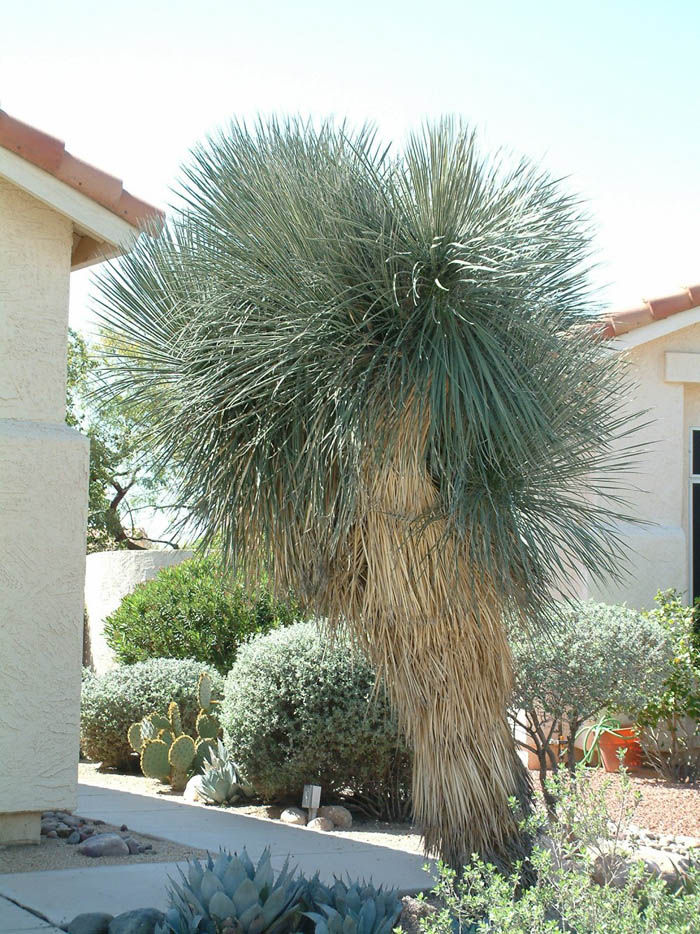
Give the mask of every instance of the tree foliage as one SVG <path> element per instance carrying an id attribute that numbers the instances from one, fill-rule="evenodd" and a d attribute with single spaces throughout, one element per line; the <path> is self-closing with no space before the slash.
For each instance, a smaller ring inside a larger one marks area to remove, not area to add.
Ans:
<path id="1" fill-rule="evenodd" d="M 289 625 L 301 617 L 300 609 L 290 595 L 285 602 L 275 599 L 264 582 L 249 594 L 242 583 L 225 570 L 215 555 L 186 561 L 178 566 L 161 570 L 155 579 L 140 584 L 133 593 L 126 595 L 115 612 L 105 620 L 104 631 L 106 639 L 119 661 L 128 664 L 152 658 L 191 658 L 215 667 L 223 676 L 231 669 L 240 646 L 254 635 L 268 632 L 278 626 Z"/>
<path id="2" fill-rule="evenodd" d="M 68 330 L 66 423 L 87 435 L 90 441 L 89 498 L 87 532 L 87 552 L 144 547 L 147 540 L 143 531 L 136 528 L 137 516 L 131 509 L 147 501 L 154 505 L 156 499 L 166 488 L 165 472 L 145 463 L 140 438 L 142 432 L 141 421 L 137 412 L 123 408 L 116 398 L 97 407 L 92 399 L 91 391 L 104 347 L 88 348 L 84 339 L 76 330 Z"/>

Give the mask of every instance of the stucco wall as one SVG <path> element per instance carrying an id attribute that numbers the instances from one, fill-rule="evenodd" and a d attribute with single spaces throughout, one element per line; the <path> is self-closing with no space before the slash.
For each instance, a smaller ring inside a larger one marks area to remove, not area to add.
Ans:
<path id="1" fill-rule="evenodd" d="M 87 440 L 64 424 L 69 280 L 73 230 L 71 221 L 0 178 L 0 839 L 11 842 L 16 834 L 38 833 L 37 812 L 46 808 L 75 808 L 79 735 L 79 707 L 83 588 L 89 452 Z"/>
<path id="2" fill-rule="evenodd" d="M 87 439 L 65 426 L 0 419 L 0 708 L 0 813 L 75 806 L 79 717 L 82 592 L 87 504 L 82 493 L 87 487 L 89 449 Z"/>
<path id="3" fill-rule="evenodd" d="M 689 461 L 688 452 L 689 427 L 700 425 L 700 385 L 666 381 L 666 352 L 700 353 L 700 325 L 693 325 L 632 349 L 627 353 L 637 385 L 629 404 L 637 410 L 649 410 L 644 418 L 651 423 L 638 434 L 637 440 L 648 444 L 634 473 L 629 473 L 626 481 L 628 486 L 627 497 L 631 513 L 649 524 L 620 527 L 620 531 L 629 548 L 629 567 L 621 582 L 589 583 L 588 596 L 608 602 L 625 602 L 638 607 L 651 606 L 657 590 L 673 587 L 687 594 L 689 585 L 688 508 Z M 700 355 L 696 377 L 700 381 Z"/>
<path id="4" fill-rule="evenodd" d="M 0 418 L 30 419 L 39 421 L 60 422 L 64 421 L 70 260 L 72 245 L 72 225 L 70 221 L 0 177 L 0 361 Z"/>
<path id="5" fill-rule="evenodd" d="M 108 669 L 114 665 L 114 655 L 104 639 L 103 628 L 105 619 L 117 609 L 124 596 L 134 591 L 139 583 L 155 577 L 161 568 L 174 566 L 193 556 L 191 551 L 116 551 L 95 553 L 88 556 L 86 562 L 85 591 L 85 604 L 89 637 L 90 666 L 99 673 Z"/>

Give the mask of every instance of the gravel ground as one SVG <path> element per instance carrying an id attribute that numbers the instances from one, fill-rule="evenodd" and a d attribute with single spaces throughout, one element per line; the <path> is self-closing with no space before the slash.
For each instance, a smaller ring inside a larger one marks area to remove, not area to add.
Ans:
<path id="1" fill-rule="evenodd" d="M 358 819 L 354 819 L 353 828 L 347 831 L 333 830 L 333 835 L 360 842 L 369 843 L 410 852 L 422 853 L 420 834 L 416 829 L 408 824 L 394 824 Z M 79 781 L 86 784 L 97 785 L 135 793 L 166 797 L 171 800 L 182 801 L 182 795 L 171 794 L 168 787 L 152 779 L 148 779 L 141 775 L 112 772 L 101 772 L 95 763 L 79 763 Z M 227 808 L 217 808 L 213 806 L 199 805 L 214 809 L 232 811 L 262 819 L 272 820 L 279 816 L 280 809 L 273 806 L 264 806 L 256 805 Z"/>
<path id="2" fill-rule="evenodd" d="M 641 793 L 641 799 L 633 818 L 634 823 L 639 827 L 663 834 L 684 835 L 700 838 L 700 787 L 690 787 L 685 785 L 668 783 L 653 775 L 630 775 L 631 781 L 635 790 Z M 594 785 L 598 785 L 607 778 L 611 781 L 611 794 L 615 795 L 615 790 L 620 780 L 618 775 L 595 770 L 590 778 Z"/>
<path id="3" fill-rule="evenodd" d="M 143 853 L 117 857 L 104 856 L 97 858 L 85 856 L 78 852 L 78 846 L 67 844 L 64 838 L 50 839 L 45 836 L 41 836 L 39 845 L 25 845 L 0 847 L 0 873 L 13 873 L 125 864 L 134 863 L 183 861 L 189 858 L 207 856 L 204 851 L 188 847 L 153 836 L 130 831 L 121 835 L 130 837 L 143 844 L 152 844 L 153 849 Z M 96 829 L 101 833 L 113 832 L 120 833 L 120 827 L 104 823 Z"/>

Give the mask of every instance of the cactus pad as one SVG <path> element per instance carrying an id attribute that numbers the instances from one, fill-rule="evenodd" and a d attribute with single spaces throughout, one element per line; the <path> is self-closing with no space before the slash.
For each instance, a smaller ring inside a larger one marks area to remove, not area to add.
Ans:
<path id="1" fill-rule="evenodd" d="M 195 747 L 195 769 L 199 772 L 203 771 L 205 766 L 205 762 L 216 749 L 216 745 L 214 740 L 210 739 L 199 738 L 196 742 Z"/>
<path id="2" fill-rule="evenodd" d="M 202 672 L 199 677 L 198 686 L 198 695 L 200 707 L 206 711 L 210 707 L 212 698 L 212 683 L 211 678 L 208 673 Z"/>
<path id="3" fill-rule="evenodd" d="M 216 717 L 203 710 L 199 713 L 196 722 L 197 735 L 203 739 L 209 739 L 213 740 L 217 737 L 219 730 L 219 722 Z"/>
<path id="4" fill-rule="evenodd" d="M 157 731 L 150 717 L 151 716 L 146 716 L 141 721 L 139 725 L 142 744 L 149 740 L 156 738 Z"/>
<path id="5" fill-rule="evenodd" d="M 180 736 L 183 732 L 180 711 L 178 704 L 174 701 L 169 704 L 168 711 L 168 725 L 165 729 L 169 728 L 173 736 Z"/>
<path id="6" fill-rule="evenodd" d="M 166 743 L 168 747 L 172 744 L 174 737 L 169 729 L 161 729 L 158 733 L 158 737 L 156 737 Z"/>
<path id="7" fill-rule="evenodd" d="M 182 772 L 186 773 L 193 763 L 195 758 L 195 744 L 192 738 L 184 734 L 177 737 L 173 742 L 169 749 L 168 756 L 168 760 L 174 772 Z"/>
<path id="8" fill-rule="evenodd" d="M 142 772 L 146 777 L 155 778 L 166 781 L 169 775 L 170 767 L 168 756 L 169 747 L 166 743 L 159 739 L 151 739 L 144 742 L 141 753 L 140 759 Z"/>
<path id="9" fill-rule="evenodd" d="M 138 723 L 134 723 L 129 727 L 127 737 L 131 747 L 136 753 L 140 752 L 143 744 L 141 725 Z"/>

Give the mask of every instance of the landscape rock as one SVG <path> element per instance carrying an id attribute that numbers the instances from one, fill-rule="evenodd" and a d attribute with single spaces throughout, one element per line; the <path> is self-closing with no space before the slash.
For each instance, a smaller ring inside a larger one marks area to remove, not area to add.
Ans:
<path id="1" fill-rule="evenodd" d="M 90 857 L 115 856 L 129 855 L 129 848 L 126 842 L 116 833 L 105 833 L 94 835 L 79 845 L 79 852 Z"/>
<path id="2" fill-rule="evenodd" d="M 144 908 L 125 912 L 113 918 L 108 927 L 108 934 L 153 934 L 156 926 L 163 921 L 165 916 L 161 911 L 151 908 Z"/>
<path id="3" fill-rule="evenodd" d="M 68 825 L 64 823 L 59 823 L 59 825 L 55 828 L 58 836 L 62 838 L 66 838 L 73 832 L 73 828 Z"/>
<path id="4" fill-rule="evenodd" d="M 54 839 L 58 837 L 56 830 L 52 829 L 46 833 L 47 838 Z"/>
<path id="5" fill-rule="evenodd" d="M 66 843 L 72 845 L 79 844 L 81 841 L 81 834 L 75 829 L 66 839 Z"/>
<path id="6" fill-rule="evenodd" d="M 183 800 L 190 803 L 198 802 L 203 800 L 201 793 L 201 787 L 202 775 L 194 775 L 187 783 L 183 795 Z"/>
<path id="7" fill-rule="evenodd" d="M 308 822 L 307 829 L 326 832 L 332 831 L 334 829 L 334 825 L 333 821 L 326 817 L 320 817 L 320 816 Z"/>
<path id="8" fill-rule="evenodd" d="M 79 914 L 67 925 L 65 929 L 68 934 L 108 934 L 109 925 L 113 917 L 111 914 L 91 912 Z"/>
<path id="9" fill-rule="evenodd" d="M 283 810 L 280 816 L 280 820 L 285 823 L 304 826 L 307 822 L 307 815 L 305 811 L 297 807 L 290 807 Z"/>
<path id="10" fill-rule="evenodd" d="M 60 822 L 54 819 L 46 820 L 42 819 L 41 824 L 41 834 L 47 834 L 52 831 L 56 831 L 57 827 L 58 827 Z"/>
<path id="11" fill-rule="evenodd" d="M 126 837 L 125 841 L 128 847 L 130 854 L 136 854 L 141 851 L 141 847 L 139 842 L 130 837 Z"/>
<path id="12" fill-rule="evenodd" d="M 352 824 L 352 813 L 346 808 L 339 805 L 330 805 L 319 808 L 318 815 L 320 817 L 330 819 L 336 828 L 343 830 L 347 830 L 351 828 Z"/>

